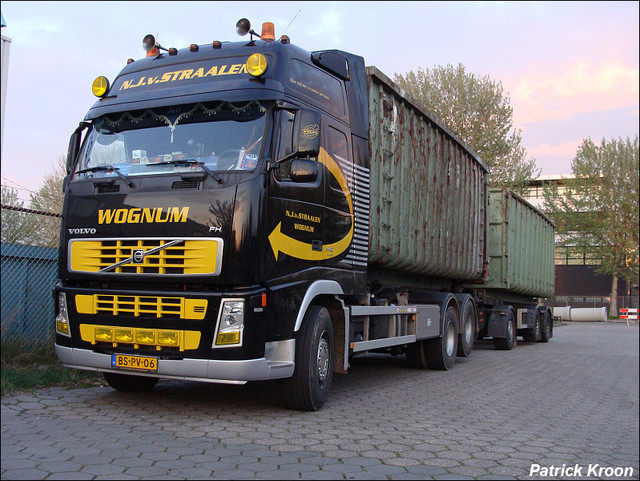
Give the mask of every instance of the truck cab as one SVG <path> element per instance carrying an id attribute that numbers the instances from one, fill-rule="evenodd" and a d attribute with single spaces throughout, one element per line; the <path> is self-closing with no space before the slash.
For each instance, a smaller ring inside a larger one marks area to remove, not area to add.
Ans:
<path id="1" fill-rule="evenodd" d="M 295 335 L 307 310 L 299 306 L 332 294 L 356 295 L 363 289 L 367 258 L 368 176 L 366 84 L 363 58 L 338 51 L 307 52 L 291 44 L 286 36 L 276 41 L 268 32 L 256 40 L 253 32 L 250 41 L 222 42 L 165 50 L 149 35 L 147 58 L 130 60 L 111 85 L 105 77 L 96 78 L 93 91 L 100 97 L 70 139 L 60 248 L 59 283 L 54 293 L 58 302 L 56 352 L 66 366 L 100 370 L 114 387 L 137 390 L 152 386 L 158 377 L 225 382 L 239 382 L 290 377 L 294 371 Z M 337 301 L 329 296 L 327 308 L 339 308 Z"/>

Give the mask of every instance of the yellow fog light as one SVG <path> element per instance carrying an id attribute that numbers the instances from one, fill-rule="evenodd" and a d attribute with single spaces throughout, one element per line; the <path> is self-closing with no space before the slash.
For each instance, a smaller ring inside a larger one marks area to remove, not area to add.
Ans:
<path id="1" fill-rule="evenodd" d="M 177 346 L 179 343 L 179 332 L 158 332 L 158 344 L 168 346 Z"/>
<path id="2" fill-rule="evenodd" d="M 69 327 L 67 322 L 59 316 L 56 319 L 56 329 L 59 333 L 68 335 L 69 333 Z"/>
<path id="3" fill-rule="evenodd" d="M 153 331 L 148 331 L 144 330 L 146 331 L 137 331 L 136 334 L 136 343 L 141 344 L 150 345 L 154 345 L 156 341 L 155 340 L 155 332 Z"/>
<path id="4" fill-rule="evenodd" d="M 96 341 L 109 342 L 113 341 L 112 340 L 112 329 L 100 327 L 95 327 L 94 337 Z"/>
<path id="5" fill-rule="evenodd" d="M 115 333 L 115 337 L 114 341 L 116 342 L 123 343 L 133 343 L 134 334 L 133 330 L 129 329 L 116 329 Z"/>
<path id="6" fill-rule="evenodd" d="M 246 68 L 248 73 L 253 76 L 256 77 L 263 75 L 267 70 L 268 65 L 266 57 L 263 54 L 257 53 L 251 55 L 248 59 L 246 63 Z"/>
<path id="7" fill-rule="evenodd" d="M 221 345 L 240 344 L 240 332 L 236 331 L 231 332 L 220 332 L 217 337 L 216 344 Z"/>
<path id="8" fill-rule="evenodd" d="M 93 82 L 92 86 L 92 90 L 93 94 L 97 97 L 103 97 L 108 91 L 110 86 L 107 78 L 103 76 L 98 76 Z"/>

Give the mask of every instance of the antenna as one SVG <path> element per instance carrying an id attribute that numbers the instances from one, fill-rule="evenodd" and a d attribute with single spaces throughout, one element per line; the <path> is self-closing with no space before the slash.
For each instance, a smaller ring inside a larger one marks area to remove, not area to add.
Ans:
<path id="1" fill-rule="evenodd" d="M 294 17 L 286 28 L 282 35 L 284 35 L 293 22 L 301 12 L 301 8 L 296 15 Z"/>

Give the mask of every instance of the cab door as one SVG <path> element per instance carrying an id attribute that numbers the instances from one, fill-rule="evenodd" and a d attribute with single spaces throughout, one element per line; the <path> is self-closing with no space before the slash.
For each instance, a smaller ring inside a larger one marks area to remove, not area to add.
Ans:
<path id="1" fill-rule="evenodd" d="M 265 221 L 267 241 L 265 257 L 265 270 L 268 278 L 278 277 L 322 264 L 325 260 L 324 247 L 325 209 L 325 170 L 319 162 L 320 152 L 320 137 L 322 118 L 318 112 L 309 110 L 279 110 L 275 112 L 276 140 L 269 169 L 269 180 L 266 217 Z"/>

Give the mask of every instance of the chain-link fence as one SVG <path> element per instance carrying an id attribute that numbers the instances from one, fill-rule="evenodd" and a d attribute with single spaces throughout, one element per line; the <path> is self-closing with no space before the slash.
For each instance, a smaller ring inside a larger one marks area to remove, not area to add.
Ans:
<path id="1" fill-rule="evenodd" d="M 8 346 L 30 349 L 52 345 L 54 341 L 54 302 L 52 290 L 58 279 L 57 265 L 58 261 L 58 244 L 61 215 L 2 204 L 2 233 L 0 273 L 1 277 L 1 330 L 3 351 Z"/>

